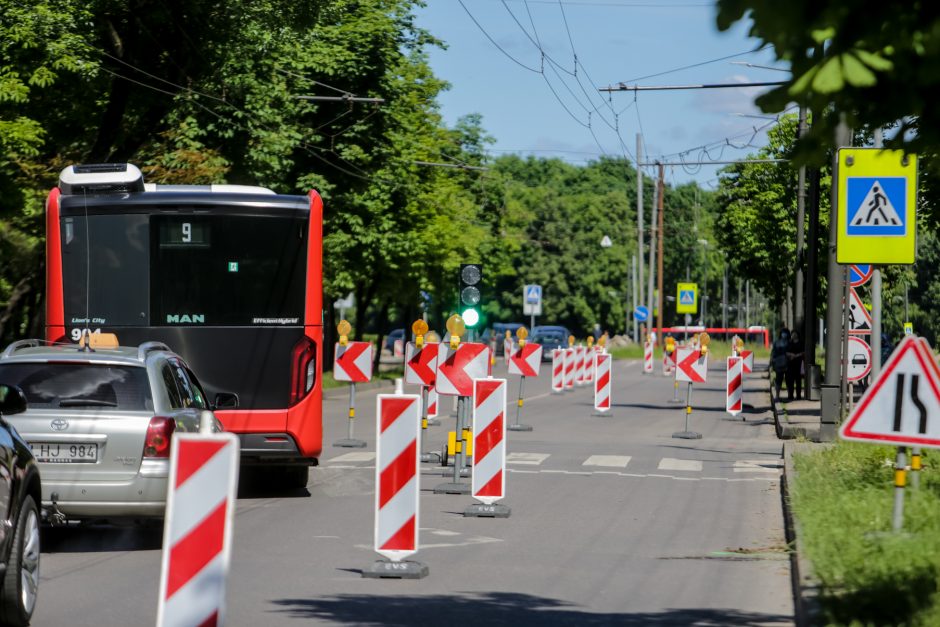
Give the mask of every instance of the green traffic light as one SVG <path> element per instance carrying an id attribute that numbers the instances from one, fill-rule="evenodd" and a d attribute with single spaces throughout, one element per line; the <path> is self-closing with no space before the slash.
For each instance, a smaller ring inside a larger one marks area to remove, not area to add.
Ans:
<path id="1" fill-rule="evenodd" d="M 472 308 L 468 308 L 462 312 L 461 316 L 463 319 L 466 327 L 471 328 L 475 327 L 479 323 L 480 319 L 479 313 L 476 309 Z"/>

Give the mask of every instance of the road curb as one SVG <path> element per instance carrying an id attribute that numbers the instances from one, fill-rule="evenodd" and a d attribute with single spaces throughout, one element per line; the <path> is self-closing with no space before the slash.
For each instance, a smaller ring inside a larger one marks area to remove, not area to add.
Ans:
<path id="1" fill-rule="evenodd" d="M 784 471 L 781 483 L 781 495 L 784 514 L 785 530 L 787 543 L 790 548 L 791 581 L 794 605 L 795 624 L 799 627 L 812 627 L 821 624 L 820 590 L 822 586 L 815 576 L 812 564 L 806 556 L 801 526 L 790 506 L 790 483 L 796 475 L 792 454 L 816 450 L 827 445 L 805 442 L 785 441 L 784 446 Z"/>

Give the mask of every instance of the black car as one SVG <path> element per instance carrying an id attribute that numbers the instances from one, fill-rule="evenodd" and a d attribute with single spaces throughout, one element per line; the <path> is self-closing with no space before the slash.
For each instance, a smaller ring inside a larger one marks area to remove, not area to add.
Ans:
<path id="1" fill-rule="evenodd" d="M 530 337 L 530 341 L 541 345 L 543 350 L 542 355 L 542 362 L 552 361 L 552 349 L 567 348 L 568 344 L 568 337 L 559 332 L 546 332 L 544 333 L 537 333 Z"/>
<path id="2" fill-rule="evenodd" d="M 40 539 L 40 517 L 38 505 L 41 499 L 41 486 L 38 466 L 27 444 L 6 420 L 6 416 L 24 412 L 27 407 L 26 397 L 18 387 L 0 384 L 0 505 L 6 508 L 4 521 L 0 526 L 0 602 L 0 624 L 20 626 L 29 624 L 36 604 L 39 581 Z"/>

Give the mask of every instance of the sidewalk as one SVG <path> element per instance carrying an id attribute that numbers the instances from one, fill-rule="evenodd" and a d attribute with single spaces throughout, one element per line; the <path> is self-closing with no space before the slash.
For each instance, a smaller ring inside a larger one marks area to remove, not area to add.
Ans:
<path id="1" fill-rule="evenodd" d="M 773 376 L 767 376 L 767 391 L 770 398 L 778 437 L 785 440 L 794 439 L 803 439 L 815 442 L 820 442 L 820 427 L 821 405 L 820 400 L 807 400 L 804 393 L 804 399 L 789 401 L 774 396 Z"/>

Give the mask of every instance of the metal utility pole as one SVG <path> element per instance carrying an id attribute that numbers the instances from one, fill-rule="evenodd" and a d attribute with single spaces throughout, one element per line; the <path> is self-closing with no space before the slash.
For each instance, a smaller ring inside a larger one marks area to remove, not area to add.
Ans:
<path id="1" fill-rule="evenodd" d="M 876 378 L 881 368 L 882 344 L 881 340 L 882 330 L 882 277 L 879 265 L 874 265 L 871 294 L 872 298 L 872 364 L 871 373 L 872 381 Z M 874 129 L 874 148 L 883 148 L 883 131 L 881 127 Z"/>
<path id="2" fill-rule="evenodd" d="M 795 327 L 804 337 L 807 333 L 805 321 L 804 304 L 804 267 L 805 239 L 804 232 L 806 197 L 806 165 L 801 165 L 798 172 L 797 214 L 796 231 L 796 259 L 794 296 L 795 300 L 794 307 Z M 799 107 L 798 138 L 802 138 L 805 134 L 807 129 L 807 110 L 805 106 Z"/>
<path id="3" fill-rule="evenodd" d="M 728 268 L 725 262 L 723 274 L 722 297 L 722 327 L 728 329 L 728 324 L 727 316 L 728 308 Z"/>
<path id="4" fill-rule="evenodd" d="M 818 371 L 815 361 L 816 348 L 817 342 L 821 345 L 823 341 L 823 335 L 820 331 L 817 337 L 816 310 L 816 290 L 818 271 L 819 207 L 819 193 L 820 173 L 818 168 L 812 168 L 810 172 L 809 193 L 808 197 L 809 217 L 808 232 L 806 252 L 806 279 L 804 283 L 805 292 L 804 335 L 805 383 L 804 387 L 807 399 L 818 400 L 813 385 L 818 381 L 814 376 Z"/>
<path id="5" fill-rule="evenodd" d="M 643 282 L 643 254 L 644 250 L 643 245 L 643 177 L 640 165 L 642 158 L 642 135 L 637 132 L 636 137 L 637 165 L 636 163 L 637 179 L 637 247 L 638 269 L 637 277 L 639 282 L 635 285 L 635 290 L 637 285 L 642 286 Z M 633 334 L 634 342 L 639 342 L 638 323 L 634 315 Z M 642 288 L 640 287 L 638 292 L 642 293 Z M 638 302 L 635 297 L 635 302 Z"/>
<path id="6" fill-rule="evenodd" d="M 660 335 L 662 335 L 663 321 L 664 288 L 663 283 L 664 279 L 663 272 L 664 261 L 663 257 L 664 245 L 664 193 L 665 189 L 664 184 L 664 168 L 663 164 L 659 164 L 659 178 L 658 185 L 659 189 L 658 214 L 658 269 L 657 273 L 658 295 L 657 327 Z"/>
<path id="7" fill-rule="evenodd" d="M 637 263 L 637 255 L 633 254 L 631 262 L 632 268 L 632 308 L 634 311 L 639 304 L 638 295 Z M 636 342 L 637 334 L 637 321 L 634 314 L 633 321 L 633 336 Z M 629 326 L 629 319 L 630 313 L 628 310 L 627 315 L 627 326 Z M 628 328 L 624 333 L 629 333 Z"/>
<path id="8" fill-rule="evenodd" d="M 840 385 L 843 376 L 844 362 L 842 351 L 842 333 L 844 318 L 843 302 L 845 273 L 836 260 L 836 252 L 838 228 L 838 211 L 837 186 L 839 162 L 838 148 L 851 145 L 852 134 L 843 117 L 835 130 L 833 159 L 828 254 L 827 286 L 827 331 L 825 345 L 825 366 L 824 381 L 821 391 L 821 411 L 820 440 L 831 441 L 835 439 L 837 425 L 842 419 L 842 401 Z"/>
<path id="9" fill-rule="evenodd" d="M 650 235 L 649 268 L 647 294 L 647 298 L 646 302 L 649 309 L 649 314 L 647 318 L 647 337 L 651 337 L 650 333 L 653 327 L 654 322 L 653 317 L 654 305 L 654 279 L 656 264 L 656 240 L 657 236 L 656 229 L 659 191 L 658 183 L 654 187 L 652 207 L 652 215 L 650 223 Z"/>

